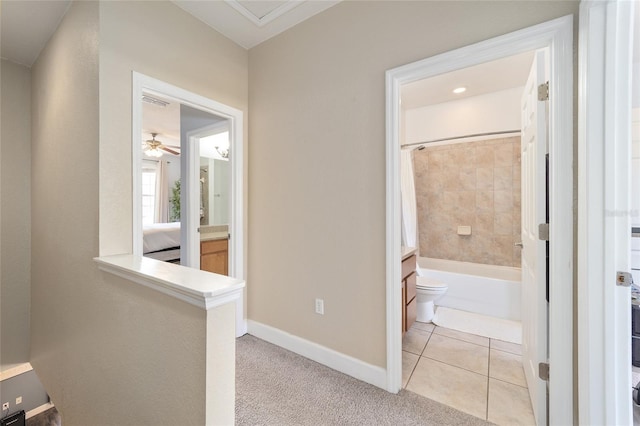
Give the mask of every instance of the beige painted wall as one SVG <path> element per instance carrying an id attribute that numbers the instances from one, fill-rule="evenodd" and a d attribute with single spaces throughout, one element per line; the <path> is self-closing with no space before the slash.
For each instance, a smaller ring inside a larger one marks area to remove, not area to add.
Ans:
<path id="1" fill-rule="evenodd" d="M 249 92 L 251 117 L 250 135 L 249 228 L 249 258 L 248 315 L 250 319 L 275 327 L 375 365 L 385 367 L 385 93 L 384 72 L 395 67 L 578 11 L 578 2 L 452 2 L 448 1 L 400 2 L 343 2 L 250 50 Z M 325 316 L 314 314 L 315 297 L 325 299 Z"/>
<path id="2" fill-rule="evenodd" d="M 506 138 L 499 138 L 480 141 L 433 146 L 426 145 L 424 150 L 413 150 L 415 188 L 417 205 L 420 256 L 434 258 L 502 266 L 521 267 L 521 249 L 513 245 L 521 240 L 521 197 L 520 136 Z M 471 226 L 471 235 L 458 235 L 458 226 Z"/>
<path id="3" fill-rule="evenodd" d="M 0 178 L 2 199 L 0 217 L 1 267 L 0 286 L 0 371 L 4 371 L 12 367 L 29 361 L 30 297 L 31 211 L 31 74 L 30 69 L 2 59 L 1 64 L 1 86 L 2 100 L 1 113 Z"/>
<path id="4" fill-rule="evenodd" d="M 201 38 L 204 33 L 195 19 L 187 20 L 175 6 L 162 3 L 117 3 L 78 2 L 73 5 L 32 69 L 33 138 L 32 143 L 32 293 L 31 362 L 53 401 L 62 413 L 65 425 L 205 424 L 205 395 L 206 311 L 100 271 L 92 259 L 102 251 L 130 250 L 130 116 L 126 112 L 130 103 L 130 71 L 127 56 L 137 49 L 122 47 L 125 41 L 151 56 L 174 51 L 179 45 L 168 44 L 159 36 L 157 45 L 138 45 L 135 40 L 149 40 L 158 34 L 155 24 L 170 34 L 176 29 L 166 25 L 172 13 L 176 22 L 193 27 L 192 34 L 183 28 L 182 45 L 199 45 L 201 54 L 207 44 Z M 169 76 L 168 67 L 178 72 L 175 63 L 162 68 L 160 63 L 147 63 L 141 71 L 161 78 Z M 183 71 L 181 83 L 205 80 L 204 75 L 216 75 L 210 67 L 200 71 Z M 129 211 L 121 227 L 115 227 L 121 208 Z"/>

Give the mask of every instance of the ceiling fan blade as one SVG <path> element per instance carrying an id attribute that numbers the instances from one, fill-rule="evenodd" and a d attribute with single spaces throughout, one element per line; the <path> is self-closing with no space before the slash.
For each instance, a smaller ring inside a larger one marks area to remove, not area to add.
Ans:
<path id="1" fill-rule="evenodd" d="M 180 154 L 180 153 L 171 149 L 166 147 L 167 146 L 161 146 L 160 149 L 174 155 L 179 156 Z"/>

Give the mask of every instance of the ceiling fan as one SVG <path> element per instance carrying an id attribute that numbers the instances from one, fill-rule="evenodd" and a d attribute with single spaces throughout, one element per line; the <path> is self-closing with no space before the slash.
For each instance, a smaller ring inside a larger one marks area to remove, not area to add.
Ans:
<path id="1" fill-rule="evenodd" d="M 163 151 L 179 157 L 180 153 L 172 148 L 180 149 L 179 147 L 170 145 L 166 146 L 156 139 L 157 133 L 149 133 L 153 136 L 151 140 L 146 140 L 143 144 L 143 152 L 148 156 L 159 158 L 163 155 Z"/>

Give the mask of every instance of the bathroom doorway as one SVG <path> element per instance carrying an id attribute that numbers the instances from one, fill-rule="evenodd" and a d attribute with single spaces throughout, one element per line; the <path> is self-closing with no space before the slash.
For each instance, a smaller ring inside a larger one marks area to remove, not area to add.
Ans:
<path id="1" fill-rule="evenodd" d="M 400 303 L 400 229 L 399 158 L 400 144 L 407 129 L 402 127 L 400 99 L 403 86 L 422 79 L 440 75 L 511 56 L 541 49 L 548 49 L 550 65 L 549 86 L 552 87 L 550 100 L 549 135 L 550 173 L 556 177 L 549 189 L 550 200 L 554 208 L 550 213 L 550 221 L 557 225 L 564 224 L 569 231 L 563 235 L 551 232 L 550 244 L 558 249 L 552 252 L 552 263 L 557 266 L 550 271 L 550 282 L 572 282 L 572 234 L 572 204 L 571 145 L 561 144 L 561 140 L 571 140 L 571 89 L 571 59 L 559 54 L 565 49 L 571 50 L 571 17 L 565 17 L 544 24 L 395 69 L 387 72 L 387 235 L 387 287 L 388 373 L 390 390 L 400 388 L 399 372 L 401 368 Z M 551 287 L 550 312 L 554 321 L 549 324 L 549 350 L 554 353 L 554 377 L 548 382 L 550 393 L 559 392 L 566 398 L 572 394 L 572 366 L 571 348 L 572 334 L 571 315 L 572 299 L 571 288 Z M 564 423 L 573 416 L 572 406 L 549 406 L 549 418 L 552 423 Z M 535 392 L 537 397 L 546 399 L 545 382 L 541 381 Z M 547 424 L 547 413 L 538 411 L 536 422 L 540 424 Z M 535 278 L 538 283 L 541 279 L 539 272 Z"/>
<path id="2" fill-rule="evenodd" d="M 403 189 L 407 179 L 412 179 L 416 202 L 415 214 L 407 216 L 404 211 L 408 201 L 403 199 L 403 247 L 414 246 L 418 249 L 418 322 L 403 337 L 403 386 L 409 390 L 497 424 L 508 424 L 517 419 L 526 424 L 535 423 L 532 406 L 536 404 L 539 412 L 546 412 L 545 400 L 535 400 L 536 392 L 529 393 L 527 388 L 545 384 L 537 379 L 537 364 L 547 360 L 545 287 L 535 287 L 536 276 L 545 277 L 545 243 L 537 241 L 537 222 L 545 222 L 545 135 L 536 137 L 536 106 L 542 129 L 547 122 L 544 102 L 537 101 L 537 86 L 546 81 L 545 68 L 546 51 L 541 49 L 507 57 L 403 85 L 401 91 L 402 151 L 413 157 L 402 163 Z M 446 291 L 435 301 L 438 306 L 433 322 L 423 315 L 422 291 L 432 292 L 433 283 L 445 285 Z M 454 397 L 475 381 L 476 392 L 463 400 Z M 406 229 L 417 229 L 417 240 L 406 234 Z M 414 219 L 417 226 L 406 226 L 406 221 Z M 530 294 L 537 289 L 542 295 Z M 532 187 L 542 190 L 537 195 Z M 505 394 L 510 403 L 504 405 Z M 542 204 L 536 213 L 536 203 Z"/>

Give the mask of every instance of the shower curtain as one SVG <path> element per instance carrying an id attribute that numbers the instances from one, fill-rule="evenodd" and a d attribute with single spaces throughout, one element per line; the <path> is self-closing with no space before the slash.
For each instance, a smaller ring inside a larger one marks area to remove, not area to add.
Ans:
<path id="1" fill-rule="evenodd" d="M 406 247 L 417 247 L 417 210 L 414 178 L 413 163 L 413 150 L 409 149 L 402 149 L 400 158 L 401 166 L 401 217 L 402 239 L 402 245 Z"/>

